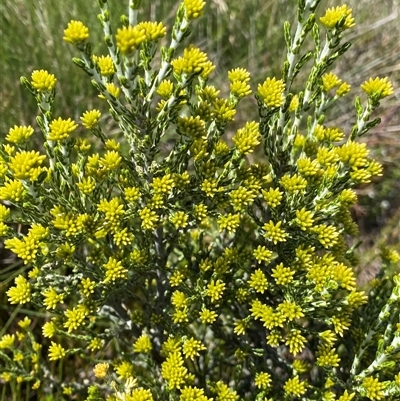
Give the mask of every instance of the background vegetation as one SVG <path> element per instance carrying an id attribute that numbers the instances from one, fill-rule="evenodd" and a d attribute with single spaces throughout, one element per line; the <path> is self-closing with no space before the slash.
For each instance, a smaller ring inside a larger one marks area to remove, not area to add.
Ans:
<path id="1" fill-rule="evenodd" d="M 400 243 L 400 54 L 398 39 L 400 35 L 400 2 L 396 0 L 348 0 L 347 4 L 352 8 L 358 25 L 348 33 L 347 40 L 354 43 L 334 71 L 341 79 L 352 84 L 352 95 L 336 111 L 336 120 L 332 122 L 345 128 L 350 127 L 354 120 L 354 106 L 350 103 L 359 90 L 359 85 L 371 76 L 389 76 L 396 93 L 384 102 L 379 110 L 383 122 L 368 134 L 365 139 L 377 159 L 385 166 L 384 174 L 379 182 L 359 188 L 360 202 L 353 212 L 361 230 L 361 265 L 365 273 L 373 271 L 375 258 L 380 245 L 385 241 L 392 245 Z M 96 54 L 106 54 L 100 25 L 97 20 L 97 0 L 64 0 L 58 3 L 51 0 L 2 0 L 0 16 L 0 142 L 4 139 L 10 127 L 16 124 L 29 124 L 35 126 L 36 106 L 34 99 L 19 84 L 20 75 L 30 76 L 33 69 L 46 69 L 58 78 L 57 114 L 78 120 L 83 111 L 94 107 L 105 110 L 87 76 L 72 63 L 72 47 L 62 41 L 63 30 L 71 19 L 82 20 L 90 29 L 91 38 Z M 254 87 L 268 75 L 280 76 L 280 68 L 284 55 L 283 24 L 284 20 L 294 21 L 297 0 L 208 0 L 205 16 L 199 20 L 191 41 L 206 51 L 217 68 L 211 78 L 216 87 L 229 89 L 226 71 L 234 67 L 246 67 L 252 74 Z M 17 267 L 0 247 L 0 336 L 12 319 L 7 309 L 5 291 L 13 277 L 9 272 Z M 142 20 L 161 19 L 170 27 L 180 0 L 153 0 L 143 2 Z M 256 113 L 255 100 L 244 100 L 236 123 Z M 127 1 L 110 1 L 110 6 L 113 11 L 115 30 L 118 23 L 118 16 L 127 12 Z M 326 8 L 341 4 L 339 0 L 324 0 L 319 9 L 321 14 Z M 109 133 L 118 133 L 118 128 L 109 120 Z"/>

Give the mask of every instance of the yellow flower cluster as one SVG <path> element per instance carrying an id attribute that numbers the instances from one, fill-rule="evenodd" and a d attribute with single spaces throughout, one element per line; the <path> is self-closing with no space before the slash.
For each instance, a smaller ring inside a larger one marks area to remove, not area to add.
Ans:
<path id="1" fill-rule="evenodd" d="M 64 321 L 63 327 L 67 329 L 68 333 L 70 333 L 74 330 L 75 330 L 80 326 L 81 326 L 84 320 L 88 313 L 88 310 L 85 305 L 81 304 L 71 309 L 69 309 L 64 312 L 66 319 L 65 323 Z"/>
<path id="2" fill-rule="evenodd" d="M 250 279 L 248 282 L 250 287 L 254 289 L 256 292 L 260 293 L 264 293 L 268 287 L 268 281 L 265 275 L 262 271 L 261 269 L 257 269 L 254 273 L 251 274 Z"/>
<path id="3" fill-rule="evenodd" d="M 90 129 L 96 126 L 100 119 L 101 115 L 100 111 L 95 109 L 95 110 L 86 111 L 80 118 L 82 120 L 82 124 L 85 128 Z"/>
<path id="4" fill-rule="evenodd" d="M 269 190 L 268 191 L 262 190 L 263 197 L 269 207 L 273 208 L 279 206 L 283 197 L 283 193 L 277 188 L 269 188 Z"/>
<path id="5" fill-rule="evenodd" d="M 153 210 L 152 210 L 147 207 L 146 207 L 141 210 L 139 214 L 142 221 L 141 226 L 146 230 L 153 230 L 155 227 L 158 220 L 158 218 L 157 213 Z"/>
<path id="6" fill-rule="evenodd" d="M 188 221 L 189 217 L 186 213 L 182 211 L 177 211 L 179 212 L 175 212 L 170 218 L 170 220 L 174 225 L 177 229 L 184 228 L 188 225 Z"/>
<path id="7" fill-rule="evenodd" d="M 98 205 L 97 209 L 105 214 L 105 217 L 112 231 L 116 231 L 120 224 L 121 219 L 125 212 L 124 210 L 124 206 L 122 203 L 120 198 L 113 198 L 108 201 L 106 199 L 102 199 Z"/>
<path id="8" fill-rule="evenodd" d="M 375 401 L 384 400 L 385 398 L 383 391 L 386 387 L 384 383 L 378 382 L 380 381 L 376 378 L 375 378 L 371 376 L 367 378 L 363 381 L 362 385 L 365 390 L 365 395 L 373 401 Z"/>
<path id="9" fill-rule="evenodd" d="M 41 166 L 43 162 L 46 158 L 46 156 L 32 150 L 33 151 L 22 151 L 15 154 L 10 160 L 9 166 L 11 171 L 13 172 L 14 177 L 18 179 L 36 181 L 39 175 L 43 171 L 47 170 Z"/>
<path id="10" fill-rule="evenodd" d="M 150 337 L 148 335 L 142 334 L 136 341 L 133 345 L 134 352 L 139 353 L 148 353 L 152 350 L 152 346 Z"/>
<path id="11" fill-rule="evenodd" d="M 73 20 L 69 22 L 67 27 L 64 31 L 64 35 L 63 40 L 70 43 L 75 44 L 77 44 L 85 41 L 89 36 L 89 30 L 81 21 L 77 21 Z"/>
<path id="12" fill-rule="evenodd" d="M 54 75 L 45 70 L 34 70 L 31 75 L 31 86 L 39 92 L 49 92 L 54 89 L 57 80 Z"/>
<path id="13" fill-rule="evenodd" d="M 24 304 L 30 301 L 31 297 L 31 286 L 29 282 L 21 275 L 20 275 L 15 278 L 15 287 L 12 287 L 7 291 L 8 299 L 11 304 Z"/>
<path id="14" fill-rule="evenodd" d="M 75 123 L 69 118 L 67 120 L 63 120 L 60 116 L 58 119 L 51 122 L 49 126 L 50 130 L 47 139 L 51 141 L 60 141 L 65 139 L 69 137 L 72 132 L 79 126 Z"/>
<path id="15" fill-rule="evenodd" d="M 241 153 L 246 155 L 253 152 L 257 145 L 261 144 L 261 135 L 259 131 L 259 124 L 253 121 L 251 122 L 247 122 L 244 128 L 239 129 L 232 139 L 235 145 L 237 150 Z"/>
<path id="16" fill-rule="evenodd" d="M 292 329 L 287 335 L 285 340 L 285 344 L 289 347 L 289 351 L 294 355 L 302 351 L 305 347 L 306 342 L 307 342 L 305 337 L 301 335 L 301 331 L 296 329 Z"/>
<path id="17" fill-rule="evenodd" d="M 231 233 L 236 231 L 240 224 L 240 214 L 235 214 L 229 213 L 228 215 L 222 216 L 218 219 L 219 230 L 222 232 L 225 229 L 229 232 Z"/>
<path id="18" fill-rule="evenodd" d="M 114 282 L 118 279 L 126 279 L 128 278 L 127 274 L 128 270 L 122 266 L 122 262 L 115 259 L 116 258 L 110 257 L 106 264 L 103 265 L 103 266 L 105 270 L 105 274 L 104 283 Z"/>
<path id="19" fill-rule="evenodd" d="M 167 33 L 162 22 L 131 23 L 137 19 L 137 1 L 132 2 L 128 16 L 123 16 L 113 42 L 107 4 L 100 0 L 101 14 L 109 55 L 94 56 L 88 43 L 89 31 L 80 21 L 71 21 L 64 31 L 64 40 L 73 44 L 82 57 L 74 59 L 90 76 L 102 99 L 107 99 L 110 112 L 120 131 L 108 137 L 100 110 L 88 108 L 80 117 L 80 124 L 96 138 L 70 138 L 79 126 L 70 118 L 52 117 L 56 78 L 46 70 L 33 71 L 30 83 L 23 78 L 24 85 L 33 93 L 43 114 L 37 121 L 44 134 L 46 155 L 26 148 L 34 130 L 31 126 L 13 126 L 0 150 L 0 212 L 0 232 L 6 248 L 11 250 L 28 268 L 26 276 L 18 275 L 6 294 L 11 304 L 28 304 L 47 313 L 41 329 L 48 353 L 44 361 L 30 319 L 18 322 L 17 332 L 0 339 L 7 367 L 0 380 L 13 383 L 30 382 L 31 389 L 48 386 L 45 364 L 67 357 L 81 360 L 73 365 L 83 370 L 82 361 L 92 359 L 92 376 L 100 381 L 87 389 L 89 399 L 100 399 L 108 392 L 108 400 L 145 401 L 173 398 L 179 401 L 236 401 L 253 396 L 260 401 L 305 398 L 346 401 L 359 397 L 380 400 L 400 392 L 400 377 L 383 366 L 378 376 L 373 371 L 375 351 L 394 341 L 382 355 L 390 359 L 400 328 L 398 321 L 385 328 L 387 317 L 397 304 L 389 301 L 391 285 L 378 278 L 369 294 L 357 290 L 356 273 L 357 256 L 347 236 L 357 233 L 350 209 L 358 200 L 353 186 L 381 173 L 383 167 L 369 156 L 367 147 L 357 140 L 372 124 L 368 120 L 378 100 L 395 92 L 387 78 L 371 78 L 361 86 L 368 98 L 364 106 L 357 100 L 356 121 L 348 137 L 340 127 L 330 125 L 325 111 L 351 88 L 327 68 L 336 56 L 342 31 L 355 25 L 351 10 L 345 5 L 329 9 L 319 21 L 327 28 L 326 43 L 315 49 L 318 65 L 301 88 L 294 80 L 302 63 L 294 60 L 303 38 L 291 43 L 281 79 L 268 78 L 258 85 L 256 96 L 260 121 L 246 121 L 230 134 L 228 123 L 235 120 L 238 101 L 251 93 L 250 72 L 240 67 L 228 71 L 229 95 L 206 83 L 215 66 L 199 48 L 188 45 L 180 58 L 176 51 L 191 29 L 191 22 L 204 12 L 205 0 L 183 0 L 173 27 L 171 44 L 157 53 L 157 44 Z M 395 264 L 400 257 L 392 248 L 381 248 L 384 265 Z M 54 389 L 76 398 L 81 385 L 54 385 Z M 347 376 L 347 367 L 361 343 L 366 350 Z M 256 163 L 250 155 L 262 143 L 265 158 Z M 314 22 L 310 7 L 302 8 L 304 21 Z M 393 297 L 398 298 L 399 276 L 393 282 Z M 363 325 L 376 332 L 363 337 Z M 312 35 L 317 43 L 318 25 L 313 24 Z M 372 309 L 369 305 L 375 293 L 379 295 Z M 382 321 L 377 326 L 371 318 L 374 314 Z M 89 151 L 101 144 L 105 151 Z M 307 29 L 300 23 L 297 35 Z"/>
<path id="20" fill-rule="evenodd" d="M 195 117 L 192 116 L 188 117 L 179 117 L 178 120 L 177 129 L 180 134 L 188 137 L 194 139 L 200 138 L 206 135 L 205 122 L 198 116 Z"/>
<path id="21" fill-rule="evenodd" d="M 221 122 L 233 121 L 236 113 L 236 109 L 234 103 L 232 103 L 229 99 L 217 98 L 213 103 L 213 115 L 215 119 Z"/>
<path id="22" fill-rule="evenodd" d="M 274 108 L 279 107 L 283 105 L 284 99 L 283 93 L 285 89 L 285 85 L 283 81 L 275 78 L 267 78 L 263 84 L 258 84 L 258 93 L 262 98 L 264 103 L 267 107 Z"/>
<path id="23" fill-rule="evenodd" d="M 212 401 L 214 400 L 209 398 L 204 395 L 204 390 L 202 389 L 197 388 L 197 387 L 186 386 L 181 390 L 181 394 L 179 400 L 180 401 Z"/>
<path id="24" fill-rule="evenodd" d="M 188 370 L 184 365 L 184 361 L 180 352 L 176 351 L 169 354 L 166 361 L 162 363 L 161 368 L 161 373 L 162 377 L 166 380 L 170 389 L 179 388 L 184 385 L 188 375 Z"/>
<path id="25" fill-rule="evenodd" d="M 287 174 L 281 178 L 280 183 L 284 189 L 285 188 L 289 193 L 296 193 L 298 192 L 303 193 L 305 190 L 307 186 L 307 181 L 303 178 L 296 174 L 291 175 Z"/>
<path id="26" fill-rule="evenodd" d="M 236 211 L 242 211 L 247 207 L 252 204 L 255 198 L 255 196 L 254 192 L 244 187 L 240 187 L 230 192 L 229 196 L 231 200 L 230 201 L 231 204 L 235 210 Z"/>
<path id="27" fill-rule="evenodd" d="M 191 20 L 199 18 L 203 13 L 203 10 L 206 3 L 202 0 L 184 0 L 183 4 L 184 4 L 185 11 L 185 15 L 187 19 L 187 20 Z"/>
<path id="28" fill-rule="evenodd" d="M 117 46 L 121 52 L 127 54 L 131 53 L 137 49 L 146 39 L 146 33 L 144 28 L 139 28 L 139 26 L 125 26 L 117 30 L 116 39 Z"/>
<path id="29" fill-rule="evenodd" d="M 200 74 L 203 78 L 207 78 L 212 71 L 213 71 L 215 67 L 208 59 L 207 54 L 203 52 L 199 49 L 193 46 L 184 49 L 183 56 L 180 57 L 172 61 L 171 64 L 173 68 L 175 74 L 180 75 L 184 74 L 188 75 L 193 74 Z"/>
<path id="30" fill-rule="evenodd" d="M 294 376 L 296 377 L 287 380 L 284 386 L 284 390 L 286 395 L 290 396 L 293 395 L 297 397 L 299 397 L 302 395 L 306 392 L 307 383 L 305 382 L 300 382 L 299 377 L 300 376 Z"/>
<path id="31" fill-rule="evenodd" d="M 335 74 L 331 72 L 328 73 L 324 74 L 322 77 L 322 84 L 323 90 L 326 94 L 327 93 L 332 90 L 332 89 L 337 88 L 336 93 L 337 96 L 343 96 L 347 94 L 350 90 L 350 85 L 345 82 L 344 82 Z"/>
<path id="32" fill-rule="evenodd" d="M 251 94 L 251 89 L 248 83 L 250 79 L 250 73 L 246 70 L 242 68 L 237 68 L 228 72 L 228 77 L 230 84 L 230 91 L 233 96 L 240 99 Z"/>
<path id="33" fill-rule="evenodd" d="M 215 302 L 222 298 L 223 293 L 225 289 L 225 283 L 218 279 L 219 280 L 211 280 L 207 287 L 207 290 L 206 295 L 210 297 L 211 298 L 211 302 Z"/>
<path id="34" fill-rule="evenodd" d="M 17 126 L 15 125 L 12 129 L 11 127 L 8 134 L 5 139 L 9 142 L 14 143 L 18 145 L 24 144 L 31 137 L 34 132 L 34 129 L 30 126 Z"/>
<path id="35" fill-rule="evenodd" d="M 6 248 L 9 249 L 17 255 L 27 264 L 34 261 L 41 245 L 43 240 L 49 235 L 49 230 L 37 224 L 32 226 L 27 235 L 20 239 L 16 237 L 8 239 L 4 242 Z"/>
<path id="36" fill-rule="evenodd" d="M 383 78 L 376 77 L 375 79 L 370 78 L 370 79 L 362 84 L 361 88 L 367 95 L 371 97 L 375 97 L 379 100 L 385 97 L 392 95 L 394 92 L 392 84 L 387 77 Z"/>
<path id="37" fill-rule="evenodd" d="M 144 29 L 146 37 L 146 41 L 155 41 L 165 36 L 166 34 L 166 27 L 162 24 L 164 23 L 160 22 L 144 21 L 146 22 L 141 22 L 137 25 L 139 29 Z"/>
<path id="38" fill-rule="evenodd" d="M 352 9 L 349 9 L 347 5 L 343 4 L 345 5 L 334 7 L 327 9 L 324 16 L 320 18 L 322 24 L 329 29 L 335 28 L 340 21 L 344 20 L 342 29 L 348 29 L 355 26 L 355 21 L 352 15 Z"/>
<path id="39" fill-rule="evenodd" d="M 264 237 L 271 241 L 275 244 L 286 241 L 286 238 L 288 234 L 281 228 L 282 222 L 282 221 L 277 222 L 276 225 L 271 219 L 269 222 L 264 224 L 263 228 L 264 232 L 265 230 Z"/>
<path id="40" fill-rule="evenodd" d="M 48 288 L 42 293 L 44 297 L 43 304 L 46 308 L 47 310 L 51 309 L 55 309 L 59 303 L 63 303 L 64 298 L 64 294 L 60 293 L 60 294 L 52 287 L 51 286 Z"/>
<path id="41" fill-rule="evenodd" d="M 50 346 L 49 349 L 48 355 L 50 361 L 54 361 L 60 359 L 61 359 L 66 355 L 66 351 L 65 350 L 61 345 L 56 343 L 52 341 Z"/>
<path id="42" fill-rule="evenodd" d="M 155 193 L 166 194 L 167 194 L 173 189 L 175 185 L 173 177 L 169 174 L 167 174 L 162 177 L 161 178 L 157 177 L 154 178 L 151 184 L 152 187 Z"/>

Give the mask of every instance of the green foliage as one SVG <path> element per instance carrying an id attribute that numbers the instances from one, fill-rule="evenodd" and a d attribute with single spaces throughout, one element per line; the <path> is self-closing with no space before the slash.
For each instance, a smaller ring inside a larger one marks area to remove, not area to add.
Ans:
<path id="1" fill-rule="evenodd" d="M 38 130 L 26 125 L 11 128 L 0 151 L 0 228 L 5 246 L 25 263 L 7 292 L 9 302 L 34 312 L 42 330 L 35 330 L 31 317 L 18 321 L 18 331 L 5 334 L 0 339 L 1 380 L 5 383 L 3 398 L 22 383 L 31 391 L 89 400 L 240 400 L 329 400 L 396 399 L 400 394 L 400 324 L 399 319 L 400 275 L 392 274 L 400 255 L 383 245 L 381 266 L 368 294 L 356 288 L 357 247 L 350 239 L 358 232 L 349 210 L 358 200 L 353 188 L 368 183 L 383 170 L 359 139 L 380 121 L 371 117 L 382 99 L 394 93 L 388 78 L 372 78 L 360 85 L 364 95 L 356 98 L 351 127 L 344 129 L 329 122 L 331 108 L 348 95 L 351 86 L 330 71 L 349 48 L 342 35 L 356 23 L 347 5 L 329 9 L 319 18 L 315 18 L 319 1 L 299 1 L 296 21 L 284 25 L 286 56 L 280 78 L 269 76 L 258 84 L 255 99 L 259 115 L 256 122 L 250 118 L 229 137 L 239 103 L 253 92 L 249 72 L 243 67 L 228 71 L 229 94 L 208 83 L 215 67 L 208 55 L 196 46 L 185 44 L 195 21 L 205 10 L 203 0 L 184 0 L 179 6 L 173 26 L 168 29 L 162 22 L 138 22 L 139 1 L 131 1 L 116 30 L 106 0 L 99 0 L 99 18 L 107 48 L 102 53 L 90 44 L 91 31 L 81 21 L 70 21 L 64 31 L 64 40 L 74 46 L 74 63 L 84 71 L 122 134 L 113 138 L 103 120 L 105 108 L 88 107 L 79 118 L 89 140 L 78 135 L 78 119 L 56 110 L 58 83 L 55 71 L 37 70 L 20 82 L 33 96 L 39 109 Z M 42 144 L 39 151 L 30 150 L 31 136 Z M 262 155 L 257 161 L 252 152 Z"/>

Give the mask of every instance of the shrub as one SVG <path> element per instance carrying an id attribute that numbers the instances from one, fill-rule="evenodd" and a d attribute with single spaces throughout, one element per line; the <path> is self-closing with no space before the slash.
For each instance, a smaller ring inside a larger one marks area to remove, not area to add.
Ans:
<path id="1" fill-rule="evenodd" d="M 53 114 L 57 78 L 46 70 L 35 70 L 30 79 L 21 78 L 22 85 L 34 95 L 41 113 L 37 119 L 44 148 L 30 151 L 29 141 L 35 130 L 29 126 L 13 126 L 1 148 L 0 230 L 5 246 L 20 258 L 26 267 L 15 274 L 15 283 L 6 291 L 10 303 L 27 307 L 43 327 L 39 334 L 28 316 L 18 322 L 19 330 L 0 339 L 1 379 L 14 394 L 19 385 L 27 383 L 26 397 L 30 391 L 89 400 L 237 400 L 329 400 L 396 399 L 400 394 L 399 354 L 400 332 L 399 312 L 400 276 L 388 273 L 400 256 L 388 247 L 383 248 L 381 269 L 367 293 L 356 288 L 357 245 L 350 238 L 358 231 L 349 210 L 358 200 L 353 188 L 381 174 L 381 165 L 369 157 L 367 146 L 358 139 L 380 121 L 371 117 L 380 100 L 394 92 L 387 78 L 370 78 L 362 86 L 366 99 L 356 98 L 353 128 L 348 133 L 327 123 L 329 109 L 351 90 L 330 68 L 351 44 L 342 42 L 342 34 L 356 23 L 348 6 L 330 8 L 318 21 L 315 14 L 319 1 L 298 1 L 298 19 L 293 27 L 286 21 L 284 31 L 287 50 L 281 78 L 267 77 L 255 93 L 259 116 L 229 135 L 239 101 L 251 94 L 250 75 L 243 67 L 228 71 L 229 97 L 207 82 L 215 66 L 200 49 L 189 45 L 177 53 L 206 4 L 201 0 L 184 0 L 178 10 L 169 45 L 158 46 L 168 34 L 162 22 L 137 22 L 140 1 L 129 1 L 129 16 L 121 16 L 121 28 L 112 34 L 107 0 L 99 0 L 101 22 L 109 55 L 93 55 L 88 29 L 81 21 L 71 21 L 64 31 L 64 40 L 72 44 L 81 56 L 72 60 L 87 73 L 123 133 L 123 144 L 106 134 L 100 110 L 87 110 L 80 118 L 82 126 L 91 133 L 90 140 L 77 135 L 79 125 L 73 119 Z M 294 93 L 290 90 L 300 70 L 311 67 L 301 92 Z M 249 156 L 260 145 L 264 156 L 257 161 Z M 304 50 L 307 37 L 312 39 L 314 50 Z"/>

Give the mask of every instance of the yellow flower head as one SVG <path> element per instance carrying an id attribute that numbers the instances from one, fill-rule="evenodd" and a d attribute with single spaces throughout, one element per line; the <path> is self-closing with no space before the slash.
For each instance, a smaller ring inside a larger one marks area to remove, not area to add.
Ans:
<path id="1" fill-rule="evenodd" d="M 31 297 L 31 287 L 29 282 L 21 275 L 15 278 L 15 287 L 11 287 L 7 292 L 9 299 L 8 299 L 11 304 L 24 304 L 30 301 Z"/>
<path id="2" fill-rule="evenodd" d="M 293 354 L 296 354 L 302 351 L 305 347 L 306 342 L 307 342 L 305 337 L 301 335 L 301 331 L 296 329 L 292 329 L 288 334 L 285 340 L 285 344 L 289 347 L 289 351 Z"/>
<path id="3" fill-rule="evenodd" d="M 63 120 L 61 117 L 56 120 L 53 120 L 50 124 L 50 130 L 48 138 L 48 140 L 55 141 L 60 141 L 69 137 L 70 133 L 72 133 L 78 126 L 78 124 L 74 123 L 69 117 L 68 120 Z"/>
<path id="4" fill-rule="evenodd" d="M 272 108 L 276 107 L 280 107 L 284 101 L 283 92 L 285 88 L 285 83 L 281 80 L 276 80 L 276 78 L 267 78 L 263 84 L 258 84 L 258 92 L 263 100 L 265 105 Z"/>
<path id="5" fill-rule="evenodd" d="M 246 69 L 242 68 L 235 68 L 237 69 L 230 70 L 228 73 L 228 78 L 230 82 L 231 83 L 232 83 L 236 81 L 244 82 L 248 82 L 250 79 L 250 74 Z"/>
<path id="6" fill-rule="evenodd" d="M 94 60 L 97 64 L 100 70 L 101 75 L 105 76 L 109 76 L 115 73 L 115 69 L 113 61 L 110 55 L 106 55 L 108 56 L 93 56 Z"/>
<path id="7" fill-rule="evenodd" d="M 195 356 L 199 356 L 199 352 L 206 349 L 206 347 L 198 340 L 192 337 L 192 338 L 188 339 L 184 342 L 183 349 L 183 353 L 185 357 L 193 360 Z"/>
<path id="8" fill-rule="evenodd" d="M 54 361 L 63 358 L 66 354 L 65 350 L 61 345 L 54 342 L 51 342 L 51 346 L 49 348 L 49 360 L 52 361 Z"/>
<path id="9" fill-rule="evenodd" d="M 125 399 L 129 400 L 128 399 L 132 401 L 154 401 L 154 399 L 152 395 L 151 390 L 146 389 L 142 388 L 138 388 L 133 390 L 131 396 Z M 136 382 L 136 379 L 134 379 L 134 382 Z"/>
<path id="10" fill-rule="evenodd" d="M 260 389 L 266 389 L 271 386 L 272 380 L 270 374 L 269 374 L 265 372 L 260 372 L 256 374 L 254 382 L 255 386 L 259 388 Z"/>
<path id="11" fill-rule="evenodd" d="M 119 153 L 115 151 L 110 151 L 110 150 L 106 152 L 106 154 L 100 160 L 100 166 L 108 170 L 113 170 L 117 168 L 120 164 L 122 159 Z"/>
<path id="12" fill-rule="evenodd" d="M 117 30 L 116 39 L 117 46 L 121 52 L 125 54 L 129 54 L 136 50 L 141 44 L 143 42 L 147 39 L 146 32 L 145 28 L 138 25 L 136 26 L 130 26 L 121 28 Z"/>
<path id="13" fill-rule="evenodd" d="M 140 29 L 144 29 L 145 30 L 146 40 L 149 41 L 154 41 L 159 39 L 165 36 L 166 34 L 166 28 L 163 24 L 162 22 L 157 23 L 157 22 L 146 21 L 138 24 L 138 28 Z"/>
<path id="14" fill-rule="evenodd" d="M 292 282 L 295 271 L 293 270 L 289 267 L 284 267 L 283 263 L 278 264 L 275 269 L 272 269 L 272 277 L 274 277 L 277 285 L 286 285 Z M 279 312 L 284 316 L 288 315 L 289 317 L 289 313 L 286 309 L 282 312 L 283 311 Z"/>
<path id="15" fill-rule="evenodd" d="M 8 180 L 4 185 L 3 187 L 0 187 L 0 200 L 9 200 L 18 202 L 22 199 L 24 192 L 24 188 L 22 184 L 19 180 Z"/>
<path id="16" fill-rule="evenodd" d="M 218 279 L 217 281 L 212 280 L 208 285 L 206 295 L 210 297 L 211 298 L 211 302 L 214 302 L 218 300 L 222 297 L 225 287 L 225 283 Z"/>
<path id="17" fill-rule="evenodd" d="M 37 180 L 38 176 L 44 170 L 40 167 L 44 160 L 45 160 L 46 156 L 32 150 L 33 151 L 24 151 L 16 153 L 15 156 L 10 159 L 10 168 L 13 173 L 14 177 L 20 179 L 28 179 L 33 181 Z"/>
<path id="18" fill-rule="evenodd" d="M 261 293 L 263 294 L 265 290 L 266 290 L 268 286 L 268 282 L 266 277 L 264 273 L 263 273 L 261 269 L 257 269 L 254 273 L 252 273 L 248 282 L 250 287 L 254 289 L 256 292 Z"/>
<path id="19" fill-rule="evenodd" d="M 8 348 L 12 349 L 14 345 L 15 339 L 15 335 L 5 334 L 0 339 L 0 349 L 4 349 Z"/>
<path id="20" fill-rule="evenodd" d="M 299 106 L 299 99 L 298 95 L 294 95 L 290 103 L 289 107 L 289 111 L 292 112 L 296 111 Z"/>
<path id="21" fill-rule="evenodd" d="M 77 21 L 73 20 L 69 22 L 67 27 L 64 31 L 64 35 L 63 40 L 70 43 L 75 44 L 85 41 L 89 36 L 89 31 L 87 27 L 80 21 Z"/>
<path id="22" fill-rule="evenodd" d="M 106 83 L 105 86 L 108 93 L 112 96 L 117 99 L 119 96 L 121 92 L 121 89 L 113 83 L 112 82 L 110 83 Z M 99 98 L 104 99 L 106 99 L 106 96 L 104 94 L 100 94 L 99 97 Z"/>
<path id="23" fill-rule="evenodd" d="M 259 123 L 253 121 L 251 122 L 247 122 L 244 128 L 239 129 L 232 139 L 238 151 L 242 154 L 246 155 L 253 152 L 256 146 L 261 143 L 261 135 L 259 131 Z"/>
<path id="24" fill-rule="evenodd" d="M 338 76 L 331 72 L 330 72 L 323 75 L 322 78 L 323 92 L 328 92 L 333 89 L 333 88 L 338 87 L 342 84 L 342 80 L 338 78 Z"/>
<path id="25" fill-rule="evenodd" d="M 133 346 L 134 352 L 139 353 L 149 353 L 152 349 L 152 344 L 149 336 L 144 334 L 140 336 L 134 344 Z"/>
<path id="26" fill-rule="evenodd" d="M 84 112 L 82 116 L 80 118 L 84 127 L 88 129 L 90 129 L 97 125 L 98 122 L 101 116 L 101 112 L 99 110 L 95 109 L 93 110 Z"/>
<path id="27" fill-rule="evenodd" d="M 370 78 L 369 80 L 364 82 L 361 86 L 361 89 L 370 97 L 377 97 L 378 100 L 393 94 L 394 93 L 392 84 L 387 77 L 383 78 L 376 77 L 375 79 Z"/>
<path id="28" fill-rule="evenodd" d="M 198 18 L 203 14 L 203 10 L 206 3 L 202 0 L 184 0 L 184 5 L 186 13 L 186 16 L 187 20 L 197 19 Z"/>
<path id="29" fill-rule="evenodd" d="M 324 16 L 320 18 L 321 23 L 326 27 L 330 29 L 334 28 L 338 23 L 340 21 L 345 17 L 345 21 L 342 29 L 348 29 L 356 25 L 352 16 L 352 9 L 349 9 L 347 5 L 345 4 L 341 6 L 334 7 L 327 9 Z"/>
<path id="30" fill-rule="evenodd" d="M 188 375 L 188 370 L 183 366 L 184 362 L 181 354 L 178 350 L 169 354 L 167 360 L 162 363 L 161 369 L 161 373 L 162 377 L 166 380 L 170 389 L 179 388 L 184 384 L 186 379 Z"/>
<path id="31" fill-rule="evenodd" d="M 284 388 L 285 394 L 290 395 L 294 395 L 298 397 L 302 396 L 306 391 L 306 387 L 307 383 L 305 382 L 300 382 L 299 378 L 300 377 L 296 376 L 294 378 L 290 379 L 287 380 L 284 386 Z"/>
<path id="32" fill-rule="evenodd" d="M 282 221 L 277 222 L 275 225 L 271 219 L 269 222 L 264 224 L 263 229 L 265 232 L 264 237 L 276 244 L 279 242 L 285 242 L 288 234 L 281 228 L 282 222 Z"/>
<path id="33" fill-rule="evenodd" d="M 372 377 L 368 377 L 363 381 L 362 385 L 368 398 L 374 401 L 377 400 L 381 400 L 385 399 L 385 396 L 383 392 L 384 388 L 386 387 L 384 383 L 378 382 L 380 381 L 376 378 Z"/>
<path id="34" fill-rule="evenodd" d="M 63 303 L 64 298 L 64 294 L 58 294 L 56 290 L 52 287 L 50 287 L 45 290 L 42 293 L 44 297 L 43 303 L 46 307 L 46 309 L 55 309 L 58 303 Z"/>
<path id="35" fill-rule="evenodd" d="M 109 368 L 109 364 L 107 363 L 97 363 L 93 369 L 93 374 L 94 372 L 95 377 L 103 379 L 106 377 Z"/>
<path id="36" fill-rule="evenodd" d="M 178 117 L 177 129 L 179 134 L 186 136 L 190 138 L 200 138 L 206 135 L 205 122 L 198 116 L 195 117 L 191 116 L 189 117 Z"/>
<path id="37" fill-rule="evenodd" d="M 42 70 L 34 70 L 31 75 L 31 80 L 32 78 L 31 84 L 34 89 L 35 89 L 39 92 L 46 91 L 50 91 L 54 88 L 57 81 L 57 80 L 54 75 L 49 73 L 48 71 Z"/>
<path id="38" fill-rule="evenodd" d="M 10 209 L 9 209 L 5 206 L 1 204 L 0 205 L 0 222 L 4 222 L 5 221 L 9 218 L 10 214 Z"/>
<path id="39" fill-rule="evenodd" d="M 15 125 L 12 129 L 11 127 L 8 134 L 5 139 L 9 142 L 17 144 L 17 145 L 25 143 L 30 137 L 34 132 L 34 129 L 30 126 L 17 126 Z"/>
<path id="40" fill-rule="evenodd" d="M 103 266 L 105 270 L 105 278 L 103 282 L 105 283 L 114 282 L 118 279 L 125 279 L 125 281 L 128 277 L 127 274 L 128 272 L 129 271 L 122 266 L 122 262 L 117 260 L 114 258 L 110 257 L 107 263 L 103 265 Z"/>
<path id="41" fill-rule="evenodd" d="M 207 323 L 212 324 L 216 319 L 218 315 L 217 314 L 217 313 L 211 310 L 204 308 L 199 312 L 199 317 L 200 319 L 203 324 Z"/>
<path id="42" fill-rule="evenodd" d="M 183 56 L 176 59 L 171 62 L 173 69 L 175 74 L 181 75 L 182 73 L 187 74 L 201 73 L 202 78 L 207 78 L 210 73 L 214 70 L 215 66 L 212 65 L 208 59 L 207 54 L 203 52 L 199 49 L 191 45 L 188 48 L 184 49 Z"/>
<path id="43" fill-rule="evenodd" d="M 240 223 L 240 214 L 235 214 L 229 213 L 229 214 L 221 216 L 218 220 L 219 230 L 221 232 L 225 229 L 229 232 L 235 232 L 238 227 L 239 227 Z"/>
<path id="44" fill-rule="evenodd" d="M 66 318 L 66 320 L 63 325 L 63 327 L 67 329 L 69 334 L 80 326 L 81 326 L 84 320 L 88 313 L 88 308 L 83 304 L 79 304 L 79 305 L 71 309 L 67 309 L 64 313 Z"/>

